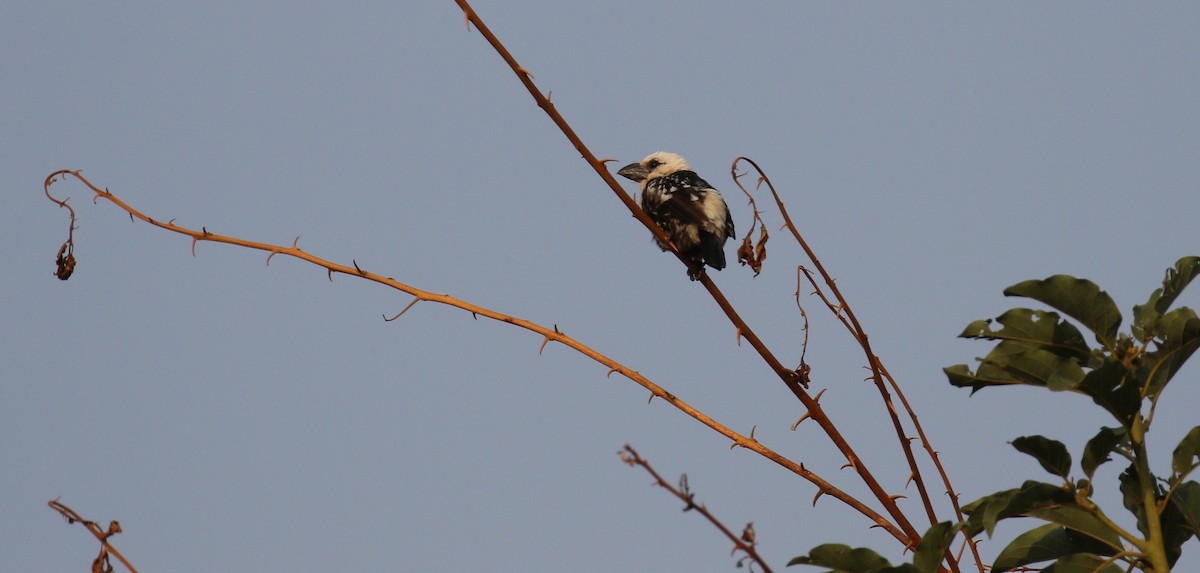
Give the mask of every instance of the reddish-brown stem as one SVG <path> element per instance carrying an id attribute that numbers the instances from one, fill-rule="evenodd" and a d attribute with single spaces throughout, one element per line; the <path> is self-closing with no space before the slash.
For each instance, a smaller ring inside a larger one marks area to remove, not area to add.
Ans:
<path id="1" fill-rule="evenodd" d="M 58 512 L 71 523 L 81 523 L 94 535 L 101 544 L 101 558 L 107 554 L 115 556 L 130 572 L 137 573 L 137 571 L 118 550 L 110 545 L 107 540 L 111 535 L 120 531 L 119 526 L 113 521 L 107 532 L 94 522 L 85 519 L 72 509 L 58 501 L 58 499 L 48 501 L 48 505 L 53 509 Z M 59 204 L 66 207 L 65 202 Z"/>
<path id="2" fill-rule="evenodd" d="M 801 385 L 798 373 L 794 370 L 783 366 L 756 334 L 745 322 L 707 275 L 702 273 L 701 282 L 744 339 L 748 341 L 764 361 L 809 411 L 810 417 L 817 422 L 896 523 L 908 538 L 903 541 L 907 545 L 913 545 L 920 539 L 920 535 L 897 505 L 894 498 L 886 492 L 818 404 Z M 599 159 L 590 151 L 549 100 L 534 83 L 528 70 L 521 66 L 481 19 L 466 0 L 455 0 L 467 19 L 510 67 L 540 107 L 563 133 L 581 155 L 637 219 L 659 239 L 668 242 L 665 233 L 638 207 L 629 194 L 625 193 Z M 692 261 L 672 247 L 672 252 L 692 271 L 698 270 Z"/>
<path id="3" fill-rule="evenodd" d="M 735 445 L 752 451 L 772 461 L 812 483 L 823 493 L 836 498 L 862 514 L 902 542 L 906 542 L 905 533 L 884 517 L 858 500 L 797 463 L 761 444 L 755 438 L 745 436 L 714 420 L 635 371 L 563 333 L 557 326 L 548 327 L 473 304 L 446 294 L 436 294 L 362 269 L 356 264 L 349 266 L 337 264 L 311 254 L 298 248 L 295 242 L 290 247 L 250 241 L 214 233 L 206 229 L 196 230 L 175 224 L 173 219 L 165 222 L 148 217 L 105 189 L 98 188 L 76 171 L 60 170 L 47 177 L 47 184 L 60 176 L 72 176 L 91 189 L 97 198 L 102 198 L 116 205 L 134 218 L 163 229 L 190 237 L 194 245 L 202 241 L 228 244 L 267 252 L 268 256 L 285 255 L 325 268 L 329 274 L 338 273 L 369 280 L 412 295 L 414 299 L 404 310 L 409 309 L 419 301 L 429 301 L 465 310 L 476 317 L 483 317 L 515 326 L 543 336 L 543 347 L 549 342 L 560 343 L 609 368 L 609 374 L 617 372 L 651 392 L 652 396 L 660 398 L 684 413 L 730 439 Z"/>
<path id="4" fill-rule="evenodd" d="M 738 536 L 713 515 L 703 504 L 697 504 L 694 498 L 695 494 L 688 489 L 686 483 L 686 477 L 681 477 L 681 485 L 677 488 L 661 477 L 656 470 L 631 447 L 627 443 L 620 454 L 622 461 L 632 466 L 641 467 L 655 479 L 657 485 L 665 489 L 686 504 L 685 511 L 694 510 L 704 517 L 709 523 L 715 527 L 727 538 L 734 543 L 735 551 L 742 551 L 753 563 L 758 565 L 764 573 L 769 573 L 773 571 L 757 552 L 753 536 L 748 533 L 754 530 L 748 525 L 743 536 Z"/>
<path id="5" fill-rule="evenodd" d="M 745 194 L 751 195 L 740 183 L 737 171 L 738 163 L 744 161 L 750 164 L 759 175 L 759 184 L 766 184 L 775 202 L 786 227 L 811 261 L 836 299 L 836 304 L 828 298 L 809 269 L 801 267 L 803 274 L 814 288 L 815 292 L 847 329 L 859 344 L 865 353 L 872 373 L 871 378 L 880 394 L 893 425 L 897 438 L 910 468 L 912 479 L 917 488 L 931 525 L 937 523 L 938 519 L 911 446 L 888 390 L 889 384 L 898 396 L 923 445 L 941 477 L 951 501 L 957 520 L 961 521 L 963 516 L 951 483 L 940 460 L 925 434 L 917 416 L 898 385 L 870 347 L 869 337 L 838 287 L 835 280 L 829 273 L 793 223 L 785 205 L 768 177 L 752 159 L 740 157 L 735 160 L 731 169 L 735 181 Z M 964 532 L 964 537 L 971 549 L 978 567 L 982 570 L 984 566 L 974 540 Z M 958 561 L 947 552 L 947 561 L 953 571 L 958 571 Z"/>

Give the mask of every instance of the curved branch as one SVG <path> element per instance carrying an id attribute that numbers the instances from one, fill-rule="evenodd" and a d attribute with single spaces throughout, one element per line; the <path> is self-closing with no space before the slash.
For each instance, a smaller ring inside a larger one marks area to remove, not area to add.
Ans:
<path id="1" fill-rule="evenodd" d="M 793 223 L 782 200 L 768 177 L 757 163 L 747 157 L 737 157 L 731 168 L 734 180 L 746 195 L 751 195 L 740 183 L 737 168 L 739 162 L 744 161 L 751 165 L 759 175 L 759 184 L 766 184 L 789 231 L 811 261 L 836 299 L 836 304 L 828 298 L 809 269 L 801 267 L 803 273 L 819 297 L 843 324 L 865 352 L 871 372 L 871 378 L 880 394 L 893 425 L 899 443 L 912 473 L 910 479 L 916 486 L 931 525 L 939 522 L 911 446 L 888 390 L 889 386 L 895 392 L 917 432 L 925 450 L 940 475 L 958 522 L 964 519 L 957 496 L 937 453 L 933 448 L 925 433 L 917 415 L 899 386 L 870 346 L 869 337 L 838 287 L 835 280 L 829 273 Z M 975 541 L 964 530 L 963 534 L 977 564 L 982 570 L 984 566 Z M 957 571 L 957 564 L 952 557 L 948 562 Z"/>
<path id="2" fill-rule="evenodd" d="M 55 499 L 48 501 L 49 506 L 60 514 L 72 524 L 78 522 L 84 525 L 101 543 L 101 550 L 99 555 L 93 563 L 93 570 L 112 570 L 108 565 L 108 555 L 114 555 L 131 573 L 137 573 L 136 569 L 128 562 L 120 552 L 109 544 L 107 539 L 113 535 L 122 531 L 118 522 L 112 521 L 108 529 L 104 530 L 96 523 L 83 518 L 72 509 Z"/>
<path id="3" fill-rule="evenodd" d="M 671 250 L 694 274 L 699 274 L 700 281 L 743 338 L 756 350 L 762 359 L 809 411 L 811 416 L 852 466 L 877 500 L 883 505 L 888 514 L 903 531 L 906 537 L 900 541 L 907 546 L 917 543 L 921 536 L 875 477 L 861 460 L 833 423 L 801 384 L 802 378 L 796 370 L 785 367 L 746 323 L 706 273 L 698 273 L 694 262 L 683 256 L 672 244 Z M 466 0 L 454 0 L 463 11 L 465 18 L 473 25 L 509 66 L 537 103 L 599 176 L 637 219 L 659 239 L 670 244 L 665 234 L 622 189 L 600 160 L 592 153 L 533 81 L 530 73 L 521 66 L 481 19 Z"/>
<path id="4" fill-rule="evenodd" d="M 295 258 L 325 268 L 329 274 L 338 273 L 375 282 L 412 295 L 414 299 L 400 314 L 421 301 L 434 302 L 469 312 L 476 318 L 483 317 L 515 326 L 542 336 L 544 345 L 551 341 L 562 344 L 608 368 L 608 376 L 616 372 L 651 392 L 652 396 L 661 398 L 679 410 L 731 440 L 735 445 L 754 452 L 807 480 L 823 492 L 840 500 L 889 532 L 901 542 L 907 542 L 905 534 L 894 524 L 858 500 L 797 463 L 763 445 L 754 438 L 745 436 L 716 421 L 675 396 L 636 371 L 578 341 L 562 332 L 556 325 L 549 328 L 528 320 L 522 319 L 479 306 L 446 294 L 436 294 L 363 269 L 357 263 L 347 266 L 331 262 L 299 249 L 294 243 L 290 247 L 247 240 L 213 233 L 204 228 L 196 230 L 175 224 L 173 220 L 164 222 L 148 217 L 105 189 L 97 187 L 81 175 L 79 171 L 62 170 L 55 172 L 55 176 L 71 175 L 93 191 L 98 199 L 102 198 L 116 205 L 134 218 L 166 230 L 190 237 L 194 243 L 204 241 L 227 244 Z"/>

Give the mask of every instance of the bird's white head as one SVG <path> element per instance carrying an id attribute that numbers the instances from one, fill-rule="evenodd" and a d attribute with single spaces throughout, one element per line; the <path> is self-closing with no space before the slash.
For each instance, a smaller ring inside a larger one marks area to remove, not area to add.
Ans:
<path id="1" fill-rule="evenodd" d="M 688 171 L 692 169 L 684 158 L 677 154 L 663 151 L 659 151 L 649 155 L 640 162 L 627 165 L 619 170 L 618 174 L 634 181 L 640 182 L 668 175 L 681 171 Z"/>

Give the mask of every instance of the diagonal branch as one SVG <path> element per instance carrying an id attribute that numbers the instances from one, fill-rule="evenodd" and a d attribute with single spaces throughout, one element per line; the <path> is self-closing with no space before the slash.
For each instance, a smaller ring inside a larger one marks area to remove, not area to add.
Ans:
<path id="1" fill-rule="evenodd" d="M 906 536 L 902 541 L 906 546 L 915 545 L 921 536 L 896 504 L 896 499 L 886 491 L 842 435 L 817 402 L 802 385 L 800 373 L 783 365 L 741 317 L 706 273 L 700 273 L 701 282 L 744 339 L 757 351 L 762 359 L 806 408 L 809 416 L 818 424 L 856 472 Z M 466 0 L 455 0 L 469 23 L 473 24 L 516 75 L 540 107 L 563 133 L 581 155 L 637 219 L 659 239 L 669 243 L 664 232 L 646 216 L 629 195 L 623 191 L 604 165 L 587 147 L 557 110 L 552 102 L 537 87 L 527 69 L 522 67 L 482 20 Z M 672 246 L 672 251 L 692 272 L 697 270 L 694 263 Z"/>
<path id="2" fill-rule="evenodd" d="M 107 540 L 111 536 L 121 532 L 120 524 L 116 521 L 112 521 L 106 531 L 94 522 L 83 518 L 72 509 L 56 499 L 47 502 L 50 507 L 61 514 L 70 523 L 80 522 L 101 542 L 101 550 L 92 567 L 93 571 L 113 571 L 108 561 L 108 555 L 114 555 L 131 573 L 137 573 L 136 569 L 128 562 L 120 552 L 109 544 Z M 66 207 L 65 203 L 59 204 Z"/>
<path id="3" fill-rule="evenodd" d="M 812 262 L 836 300 L 832 302 L 817 282 L 811 270 L 799 267 L 819 297 L 847 329 L 865 352 L 872 373 L 871 378 L 880 394 L 893 425 L 899 442 L 911 472 L 911 479 L 916 486 L 931 525 L 939 522 L 926 486 L 913 452 L 910 439 L 906 434 L 887 387 L 896 394 L 917 432 L 923 446 L 941 478 L 958 521 L 962 521 L 964 517 L 954 489 L 936 451 L 925 433 L 917 415 L 898 384 L 871 348 L 868 335 L 838 287 L 835 280 L 829 273 L 793 223 L 784 204 L 770 180 L 757 163 L 747 157 L 740 157 L 735 160 L 731 169 L 737 186 L 748 196 L 752 195 L 740 183 L 737 168 L 739 162 L 744 161 L 751 165 L 758 174 L 758 183 L 767 186 L 778 208 L 784 224 Z M 971 550 L 978 566 L 982 569 L 983 563 L 974 539 L 963 531 L 963 535 Z M 951 567 L 957 568 L 956 560 L 950 559 Z"/>
<path id="4" fill-rule="evenodd" d="M 652 397 L 661 398 L 672 406 L 731 440 L 735 445 L 752 451 L 796 474 L 816 486 L 820 495 L 830 495 L 859 512 L 902 542 L 908 541 L 905 534 L 893 523 L 852 496 L 836 487 L 808 469 L 763 445 L 752 436 L 743 435 L 709 417 L 634 370 L 567 335 L 555 326 L 551 328 L 467 302 L 447 294 L 437 294 L 364 270 L 355 263 L 349 266 L 334 263 L 301 250 L 295 242 L 289 247 L 267 243 L 255 242 L 210 232 L 205 228 L 195 230 L 175 224 L 173 219 L 165 222 L 148 217 L 107 190 L 97 187 L 81 175 L 79 171 L 59 170 L 46 178 L 47 186 L 64 176 L 74 177 L 92 190 L 97 199 L 105 199 L 128 213 L 130 217 L 191 238 L 194 248 L 196 243 L 204 241 L 227 244 L 267 252 L 269 259 L 277 255 L 285 255 L 325 268 L 330 277 L 337 273 L 372 281 L 412 295 L 415 299 L 398 314 L 388 320 L 393 320 L 421 301 L 434 302 L 466 311 L 477 317 L 482 317 L 512 325 L 543 336 L 542 348 L 550 342 L 557 342 L 607 367 L 609 375 L 616 372 L 651 392 Z"/>
<path id="5" fill-rule="evenodd" d="M 691 492 L 687 484 L 686 474 L 680 478 L 680 486 L 677 488 L 662 478 L 660 474 L 627 443 L 619 454 L 621 460 L 631 466 L 640 466 L 656 480 L 656 485 L 662 487 L 685 503 L 684 511 L 696 510 L 734 544 L 734 552 L 741 551 L 747 556 L 738 561 L 738 568 L 742 566 L 744 560 L 748 559 L 752 562 L 749 570 L 753 571 L 753 564 L 757 563 L 764 573 L 771 573 L 772 570 L 757 552 L 754 531 L 751 523 L 747 525 L 741 536 L 735 534 L 719 520 L 702 504 L 697 504 L 694 499 L 696 495 Z"/>

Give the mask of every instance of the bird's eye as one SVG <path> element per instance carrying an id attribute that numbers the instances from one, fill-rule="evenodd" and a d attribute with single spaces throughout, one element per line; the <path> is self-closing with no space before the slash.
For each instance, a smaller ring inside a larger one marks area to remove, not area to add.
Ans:
<path id="1" fill-rule="evenodd" d="M 646 165 L 647 169 L 652 170 L 661 165 L 661 162 L 656 159 L 651 159 Z"/>

